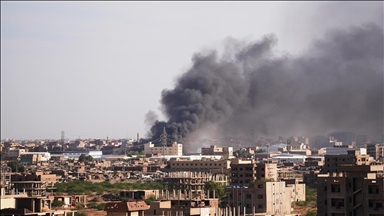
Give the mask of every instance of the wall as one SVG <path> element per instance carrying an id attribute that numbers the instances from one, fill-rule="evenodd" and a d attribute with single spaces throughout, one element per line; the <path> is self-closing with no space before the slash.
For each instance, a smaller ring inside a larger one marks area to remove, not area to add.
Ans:
<path id="1" fill-rule="evenodd" d="M 11 208 L 15 208 L 15 199 L 13 198 L 1 198 L 0 201 L 0 209 Z"/>

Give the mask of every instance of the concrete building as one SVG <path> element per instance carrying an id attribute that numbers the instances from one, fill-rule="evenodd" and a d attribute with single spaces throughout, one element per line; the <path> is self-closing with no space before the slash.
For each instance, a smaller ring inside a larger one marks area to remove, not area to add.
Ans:
<path id="1" fill-rule="evenodd" d="M 256 179 L 260 180 L 262 179 L 277 180 L 278 176 L 277 168 L 277 164 L 275 163 L 257 163 L 256 170 Z"/>
<path id="2" fill-rule="evenodd" d="M 269 161 L 271 161 L 279 163 L 304 163 L 307 157 L 306 155 L 290 154 L 278 154 L 280 155 L 271 156 L 273 157 L 269 158 Z"/>
<path id="3" fill-rule="evenodd" d="M 169 168 L 172 171 L 182 171 L 203 172 L 208 172 L 216 174 L 217 173 L 225 173 L 229 174 L 229 171 L 231 162 L 228 160 L 211 160 L 207 159 L 199 160 L 191 160 L 180 158 L 173 158 L 168 162 Z"/>
<path id="4" fill-rule="evenodd" d="M 252 182 L 256 180 L 267 179 L 272 180 L 270 179 L 277 180 L 278 177 L 277 164 L 275 163 L 257 163 L 253 160 L 233 159 L 231 161 L 231 185 L 247 185 Z"/>
<path id="5" fill-rule="evenodd" d="M 338 173 L 328 174 L 319 174 L 317 181 L 317 197 L 318 216 L 344 215 L 353 216 L 376 216 L 383 215 L 384 209 L 384 166 L 382 165 L 340 165 Z"/>
<path id="6" fill-rule="evenodd" d="M 384 160 L 384 143 L 382 144 L 378 144 L 368 143 L 367 145 L 366 143 L 367 153 L 367 154 L 371 156 L 374 160 L 383 162 Z"/>
<path id="7" fill-rule="evenodd" d="M 363 165 L 369 165 L 372 161 L 370 160 L 370 156 L 364 153 L 361 153 L 361 151 L 356 149 L 348 149 L 347 154 L 335 155 L 325 155 L 324 164 L 322 171 L 322 173 L 335 173 L 339 172 L 339 166 L 344 164 Z"/>
<path id="8" fill-rule="evenodd" d="M 143 201 L 139 201 L 135 202 L 118 202 L 106 203 L 104 210 L 105 211 L 107 212 L 107 216 L 144 216 L 144 211 L 148 210 L 149 206 Z"/>
<path id="9" fill-rule="evenodd" d="M 150 203 L 150 209 L 145 212 L 145 216 L 157 216 L 161 215 L 168 216 L 194 216 L 192 215 L 201 216 L 214 216 L 219 215 L 218 199 L 206 199 L 202 200 L 198 199 L 191 199 L 180 199 L 176 200 L 176 199 L 160 201 L 154 201 Z"/>
<path id="10" fill-rule="evenodd" d="M 150 142 L 144 145 L 144 151 L 146 155 L 162 155 L 164 156 L 169 155 L 182 156 L 182 152 L 183 148 L 182 149 L 182 144 L 178 144 L 177 142 L 173 142 L 171 146 L 156 146 L 151 142 Z"/>
<path id="11" fill-rule="evenodd" d="M 128 199 L 128 201 L 131 200 L 143 200 L 148 198 L 152 196 L 157 197 L 159 197 L 159 190 L 120 190 L 119 193 L 119 197 L 122 198 L 124 198 L 123 197 Z"/>
<path id="12" fill-rule="evenodd" d="M 215 145 L 211 145 L 210 147 L 206 148 L 201 148 L 201 154 L 204 155 L 220 155 L 233 156 L 233 147 L 219 147 Z"/>
<path id="13" fill-rule="evenodd" d="M 229 215 L 242 215 L 246 214 L 253 215 L 253 214 L 260 215 L 273 215 L 277 216 L 284 215 L 291 215 L 291 203 L 295 201 L 305 201 L 305 184 L 299 184 L 293 180 L 290 182 L 281 181 L 277 182 L 259 181 L 254 182 L 250 187 L 238 187 L 234 186 L 230 188 L 226 188 L 228 195 Z"/>
<path id="14" fill-rule="evenodd" d="M 232 159 L 231 162 L 231 175 L 230 179 L 231 181 L 230 185 L 247 185 L 252 182 L 256 180 L 256 163 L 253 159 L 249 160 L 236 159 Z"/>
<path id="15" fill-rule="evenodd" d="M 17 160 L 23 152 L 24 153 L 25 153 L 25 149 L 13 148 L 4 148 L 2 152 L 1 151 L 2 155 L 2 159 L 9 160 Z"/>
<path id="16" fill-rule="evenodd" d="M 228 183 L 228 179 L 226 175 L 220 174 L 216 174 L 200 172 L 170 172 L 167 176 L 163 177 L 163 182 L 167 185 L 169 190 L 182 190 L 189 191 L 192 193 L 201 193 L 204 191 L 204 187 L 205 183 L 210 181 L 214 181 L 221 184 L 225 187 Z"/>
<path id="17" fill-rule="evenodd" d="M 50 160 L 51 156 L 52 155 L 48 152 L 24 152 L 20 154 L 21 161 L 23 157 L 23 156 L 29 158 L 31 157 L 29 156 L 35 156 L 36 159 L 34 160 L 38 163 L 39 162 L 46 162 Z"/>

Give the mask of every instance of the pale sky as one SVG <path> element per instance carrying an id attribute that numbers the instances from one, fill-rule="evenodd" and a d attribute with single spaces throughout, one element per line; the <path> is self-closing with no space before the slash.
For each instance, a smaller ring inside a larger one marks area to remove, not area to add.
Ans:
<path id="1" fill-rule="evenodd" d="M 313 40 L 323 37 L 327 31 L 336 28 L 345 28 L 370 22 L 383 25 L 383 2 L 377 2 L 65 2 L 7 2 L 1 1 L 1 138 L 22 139 L 32 139 L 43 138 L 60 139 L 61 131 L 65 131 L 66 138 L 134 138 L 138 131 L 142 136 L 148 131 L 144 123 L 145 114 L 151 109 L 161 116 L 159 101 L 162 89 L 172 88 L 178 75 L 187 70 L 190 65 L 193 54 L 206 49 L 220 49 L 227 38 L 258 40 L 265 35 L 273 33 L 278 39 L 278 49 L 294 55 L 304 51 Z"/>

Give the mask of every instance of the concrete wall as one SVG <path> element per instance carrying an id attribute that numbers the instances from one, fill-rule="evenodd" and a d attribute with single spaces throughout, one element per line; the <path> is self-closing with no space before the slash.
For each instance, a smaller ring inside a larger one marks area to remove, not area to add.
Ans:
<path id="1" fill-rule="evenodd" d="M 13 198 L 1 198 L 0 201 L 0 209 L 11 208 L 15 208 L 15 199 Z"/>

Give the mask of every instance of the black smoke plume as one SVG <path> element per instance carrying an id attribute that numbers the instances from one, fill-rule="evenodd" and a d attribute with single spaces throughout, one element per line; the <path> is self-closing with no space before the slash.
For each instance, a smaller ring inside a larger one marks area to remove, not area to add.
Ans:
<path id="1" fill-rule="evenodd" d="M 358 133 L 383 134 L 383 28 L 372 24 L 343 30 L 335 30 L 328 33 L 325 38 L 316 42 L 301 56 L 276 56 L 273 48 L 277 43 L 277 39 L 272 35 L 265 36 L 262 40 L 251 43 L 232 42 L 220 57 L 215 50 L 207 54 L 194 54 L 192 67 L 179 77 L 174 88 L 170 90 L 163 90 L 161 102 L 167 121 L 156 121 L 151 128 L 152 139 L 158 139 L 165 126 L 167 132 L 174 141 L 181 141 L 190 134 L 202 128 L 206 131 L 206 125 L 215 126 L 216 135 L 245 135 L 249 134 L 266 135 L 301 135 L 324 134 L 334 130 L 352 131 Z"/>

